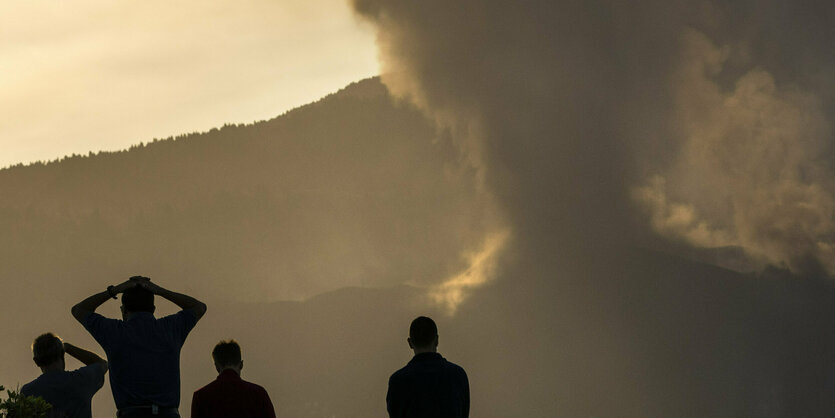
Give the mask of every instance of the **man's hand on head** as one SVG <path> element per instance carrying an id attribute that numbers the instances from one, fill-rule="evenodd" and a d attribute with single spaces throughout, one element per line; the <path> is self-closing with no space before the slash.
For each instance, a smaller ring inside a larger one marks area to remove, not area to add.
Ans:
<path id="1" fill-rule="evenodd" d="M 201 318 L 206 311 L 206 305 L 198 300 L 190 296 L 172 291 L 162 287 L 153 282 L 148 278 L 140 276 L 135 276 L 130 279 L 135 282 L 139 286 L 177 305 L 182 309 L 188 309 L 194 312 L 198 320 Z"/>
<path id="2" fill-rule="evenodd" d="M 159 295 L 164 289 L 161 287 L 150 281 L 151 279 L 141 278 L 145 280 L 136 280 L 137 285 L 155 294 L 155 295 Z"/>
<path id="3" fill-rule="evenodd" d="M 115 286 L 114 285 L 114 290 L 116 294 L 122 293 L 127 290 L 137 286 L 139 282 L 132 279 L 130 279 Z"/>

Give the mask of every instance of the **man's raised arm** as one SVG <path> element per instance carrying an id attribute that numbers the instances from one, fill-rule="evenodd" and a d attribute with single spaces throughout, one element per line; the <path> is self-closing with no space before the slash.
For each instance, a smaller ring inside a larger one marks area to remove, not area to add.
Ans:
<path id="1" fill-rule="evenodd" d="M 137 282 L 133 280 L 127 280 L 125 282 L 101 292 L 90 296 L 73 306 L 71 310 L 73 317 L 82 324 L 88 315 L 94 312 L 97 308 L 116 295 L 123 292 L 128 289 L 137 285 Z"/>
<path id="2" fill-rule="evenodd" d="M 198 320 L 204 315 L 207 309 L 206 304 L 190 296 L 183 294 L 171 291 L 161 287 L 150 281 L 150 279 L 142 277 L 135 277 L 131 280 L 136 280 L 139 285 L 155 294 L 160 296 L 178 306 L 184 310 L 188 309 L 195 313 Z"/>
<path id="3" fill-rule="evenodd" d="M 96 363 L 103 363 L 107 364 L 107 361 L 105 359 L 94 353 L 73 345 L 65 342 L 64 345 L 64 349 L 66 353 L 75 358 L 81 362 L 86 365 L 90 365 Z"/>

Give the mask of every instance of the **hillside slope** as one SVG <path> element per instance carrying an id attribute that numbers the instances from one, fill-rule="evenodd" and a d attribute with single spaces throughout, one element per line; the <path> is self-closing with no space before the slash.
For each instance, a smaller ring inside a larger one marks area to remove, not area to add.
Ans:
<path id="1" fill-rule="evenodd" d="M 483 234 L 485 206 L 475 189 L 473 175 L 462 166 L 458 153 L 447 141 L 439 140 L 433 125 L 411 107 L 393 101 L 378 79 L 367 79 L 323 99 L 266 122 L 235 126 L 138 145 L 127 151 L 70 157 L 52 163 L 13 167 L 0 172 L 0 278 L 25 278 L 28 284 L 44 287 L 57 276 L 96 288 L 97 281 L 86 282 L 87 277 L 124 277 L 135 272 L 176 281 L 180 286 L 201 287 L 204 294 L 244 300 L 298 299 L 347 285 L 383 285 L 436 282 L 462 268 L 461 253 L 477 245 Z"/>

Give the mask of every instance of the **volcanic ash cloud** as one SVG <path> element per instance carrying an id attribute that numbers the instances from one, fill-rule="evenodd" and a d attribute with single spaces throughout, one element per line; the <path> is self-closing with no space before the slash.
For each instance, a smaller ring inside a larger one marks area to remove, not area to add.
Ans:
<path id="1" fill-rule="evenodd" d="M 737 48 L 718 46 L 701 33 L 690 29 L 682 37 L 681 63 L 673 78 L 676 103 L 677 138 L 682 149 L 672 166 L 636 190 L 634 196 L 650 213 L 652 226 L 660 233 L 679 238 L 699 247 L 740 246 L 753 257 L 804 272 L 821 265 L 830 273 L 835 272 L 835 263 L 832 256 L 835 233 L 833 222 L 833 174 L 825 156 L 832 140 L 831 127 L 815 94 L 788 83 L 778 83 L 772 74 L 762 68 L 754 68 L 737 77 L 730 89 L 722 89 L 718 80 L 724 65 Z"/>
<path id="2" fill-rule="evenodd" d="M 699 247 L 738 246 L 754 259 L 804 272 L 835 271 L 833 259 L 833 174 L 830 166 L 832 133 L 828 116 L 835 107 L 834 60 L 827 44 L 835 37 L 835 10 L 826 2 L 649 1 L 628 5 L 612 1 L 584 2 L 560 1 L 448 1 L 352 0 L 356 12 L 376 25 L 385 82 L 394 93 L 410 99 L 451 132 L 456 143 L 467 152 L 487 191 L 493 194 L 520 249 L 566 254 L 579 251 L 593 257 L 607 252 L 600 247 L 633 243 L 646 234 L 641 219 L 648 219 L 651 231 Z"/>

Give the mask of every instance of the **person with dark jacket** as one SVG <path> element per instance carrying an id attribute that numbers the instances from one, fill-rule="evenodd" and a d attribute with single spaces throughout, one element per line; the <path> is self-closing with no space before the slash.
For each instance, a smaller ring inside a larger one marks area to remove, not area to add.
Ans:
<path id="1" fill-rule="evenodd" d="M 240 347 L 235 340 L 220 341 L 212 351 L 212 355 L 215 368 L 219 374 L 216 380 L 194 392 L 193 396 L 191 414 L 191 418 L 216 418 L 237 417 L 260 418 L 275 418 L 274 408 L 268 394 L 264 388 L 256 384 L 245 381 L 240 377 L 243 366 Z"/>
<path id="2" fill-rule="evenodd" d="M 178 409 L 180 400 L 180 351 L 189 333 L 206 311 L 206 305 L 192 297 L 162 288 L 145 277 L 135 276 L 122 283 L 95 294 L 76 304 L 72 309 L 72 314 L 104 349 L 110 364 L 110 379 L 111 389 L 117 409 L 117 417 L 137 417 L 172 418 L 179 417 Z M 115 300 L 120 293 L 121 297 L 122 320 L 107 318 L 95 312 L 98 307 L 111 298 Z M 177 313 L 161 318 L 154 317 L 154 295 L 161 296 L 183 309 Z"/>
<path id="3" fill-rule="evenodd" d="M 427 317 L 422 316 L 417 318 L 411 323 L 408 341 L 409 346 L 414 352 L 414 356 L 408 364 L 390 376 L 386 398 L 388 414 L 392 418 L 465 418 L 469 416 L 470 402 L 469 384 L 466 372 L 460 366 L 448 361 L 437 352 L 438 340 L 437 326 L 433 320 Z"/>

